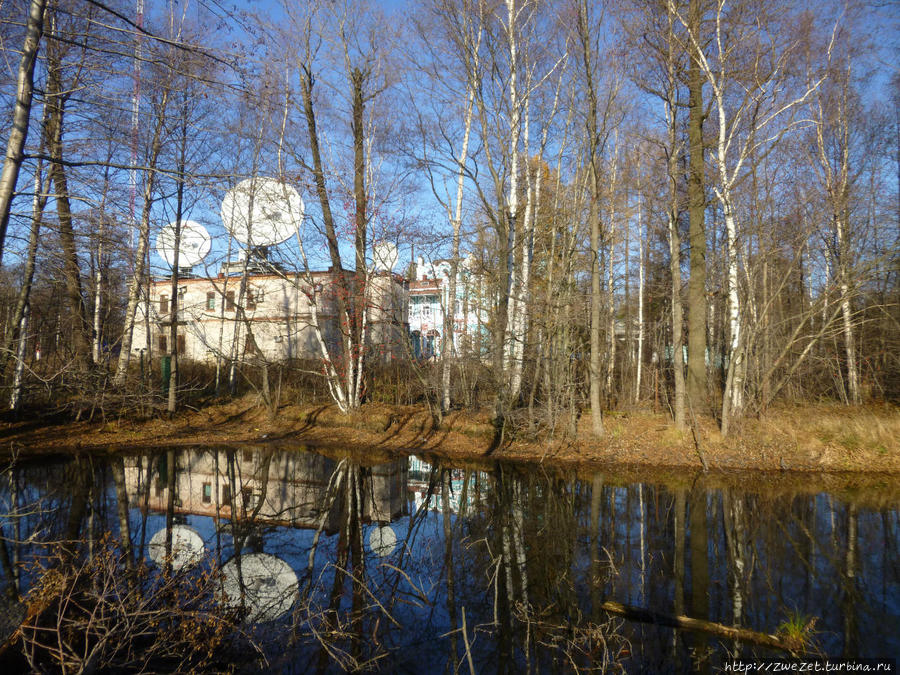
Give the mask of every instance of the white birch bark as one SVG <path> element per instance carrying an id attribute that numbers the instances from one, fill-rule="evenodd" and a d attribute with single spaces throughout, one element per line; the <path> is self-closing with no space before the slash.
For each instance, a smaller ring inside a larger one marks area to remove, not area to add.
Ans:
<path id="1" fill-rule="evenodd" d="M 21 405 L 27 341 L 27 329 L 30 312 L 30 304 L 27 303 L 24 308 L 19 328 L 18 342 L 16 353 L 16 361 L 14 371 L 14 377 L 9 406 L 11 411 L 17 411 Z"/>
<path id="2" fill-rule="evenodd" d="M 455 210 L 451 217 L 453 231 L 448 299 L 444 312 L 444 347 L 442 351 L 441 411 L 445 413 L 449 411 L 451 403 L 450 396 L 451 358 L 457 356 L 454 332 L 457 280 L 460 250 L 460 236 L 462 221 L 462 208 L 467 156 L 471 130 L 477 73 L 471 71 L 467 76 L 466 101 L 464 117 L 464 130 L 462 143 L 457 160 L 457 176 Z M 478 47 L 476 43 L 475 50 L 476 55 Z"/>
<path id="3" fill-rule="evenodd" d="M 726 283 L 728 338 L 728 367 L 722 403 L 722 434 L 727 435 L 734 421 L 742 416 L 746 372 L 744 324 L 745 320 L 739 291 L 738 220 L 732 192 L 746 162 L 756 153 L 764 154 L 796 124 L 790 120 L 770 132 L 770 126 L 800 106 L 817 90 L 824 78 L 808 82 L 806 90 L 794 97 L 784 95 L 786 61 L 796 43 L 789 40 L 778 50 L 752 61 L 754 86 L 746 86 L 746 73 L 739 80 L 736 69 L 744 66 L 732 62 L 737 49 L 759 48 L 752 43 L 759 36 L 759 26 L 751 22 L 748 26 L 730 25 L 726 16 L 726 0 L 716 0 L 713 40 L 715 61 L 708 59 L 695 28 L 681 14 L 672 0 L 667 1 L 668 10 L 685 28 L 691 57 L 696 59 L 706 80 L 712 90 L 718 128 L 715 146 L 716 197 L 722 209 L 726 232 Z M 767 37 L 761 36 L 766 51 L 772 50 Z M 833 35 L 827 51 L 830 56 Z M 741 32 L 746 27 L 748 36 Z"/>
<path id="4" fill-rule="evenodd" d="M 638 260 L 639 272 L 638 305 L 638 334 L 636 360 L 636 370 L 634 399 L 635 403 L 639 402 L 641 390 L 643 345 L 644 337 L 644 255 L 641 195 L 639 191 L 638 198 L 638 220 L 639 262 Z"/>
<path id="5" fill-rule="evenodd" d="M 833 256 L 839 290 L 847 376 L 846 392 L 842 392 L 848 404 L 860 404 L 859 380 L 851 302 L 850 267 L 851 260 L 848 222 L 850 178 L 850 111 L 848 107 L 850 92 L 851 64 L 848 56 L 846 66 L 836 73 L 838 91 L 836 96 L 829 97 L 832 108 L 823 102 L 821 94 L 816 97 L 815 113 L 817 157 L 814 167 L 822 183 L 829 202 L 836 244 Z M 836 150 L 828 146 L 826 135 L 834 139 L 838 146 Z M 830 158 L 837 156 L 836 167 Z M 828 134 L 828 126 L 833 133 Z"/>
<path id="6" fill-rule="evenodd" d="M 16 98 L 12 122 L 8 137 L 5 157 L 0 178 L 0 261 L 3 254 L 12 201 L 14 196 L 20 168 L 24 158 L 24 150 L 28 132 L 33 94 L 33 75 L 41 38 L 43 33 L 43 25 L 45 0 L 32 0 L 29 5 L 25 39 L 18 68 L 17 79 Z"/>
<path id="7" fill-rule="evenodd" d="M 508 301 L 503 350 L 501 362 L 508 375 L 507 383 L 513 382 L 513 350 L 515 337 L 514 326 L 517 310 L 516 295 L 519 285 L 516 255 L 519 246 L 518 229 L 519 154 L 518 150 L 522 132 L 520 102 L 517 84 L 518 72 L 518 52 L 516 22 L 516 0 L 505 0 L 507 11 L 507 36 L 509 52 L 509 127 L 508 151 L 510 167 L 509 187 L 506 200 L 507 211 L 504 215 L 507 219 L 507 274 L 506 293 Z M 509 385 L 507 385 L 508 400 L 512 399 Z"/>
<path id="8" fill-rule="evenodd" d="M 105 218 L 101 209 L 101 215 L 98 230 L 98 237 L 95 280 L 94 307 L 93 316 L 93 359 L 94 363 L 100 363 L 101 353 L 102 294 L 103 274 L 103 262 L 104 249 L 103 245 L 104 229 L 104 222 Z"/>
<path id="9" fill-rule="evenodd" d="M 607 303 L 608 313 L 607 365 L 605 389 L 608 397 L 612 395 L 612 383 L 615 369 L 616 347 L 615 325 L 616 319 L 615 312 L 614 279 L 615 237 L 616 231 L 615 224 L 616 214 L 615 203 L 618 174 L 618 153 L 619 149 L 618 138 L 618 128 L 614 132 L 614 146 L 609 188 L 609 210 L 607 274 Z"/>

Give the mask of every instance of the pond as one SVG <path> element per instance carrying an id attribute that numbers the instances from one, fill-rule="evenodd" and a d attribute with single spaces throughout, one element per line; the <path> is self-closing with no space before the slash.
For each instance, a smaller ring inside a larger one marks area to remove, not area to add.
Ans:
<path id="1" fill-rule="evenodd" d="M 395 672 L 719 671 L 728 658 L 789 657 L 784 648 L 826 657 L 896 658 L 900 651 L 900 515 L 894 481 L 817 489 L 803 476 L 654 476 L 499 462 L 462 466 L 426 456 L 371 459 L 373 453 L 247 446 L 238 448 L 193 448 L 108 457 L 64 457 L 14 463 L 0 480 L 1 561 L 6 621 L 4 641 L 25 614 L 13 591 L 27 597 L 28 613 L 15 645 L 1 657 L 23 669 L 91 670 L 326 672 L 360 669 Z"/>

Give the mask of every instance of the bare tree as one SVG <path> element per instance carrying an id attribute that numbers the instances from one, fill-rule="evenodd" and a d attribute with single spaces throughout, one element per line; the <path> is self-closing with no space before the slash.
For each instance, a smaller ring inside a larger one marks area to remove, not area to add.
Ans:
<path id="1" fill-rule="evenodd" d="M 668 0 L 668 5 L 686 31 L 686 48 L 697 61 L 712 92 L 717 124 L 714 167 L 717 179 L 714 191 L 721 208 L 725 227 L 726 255 L 726 286 L 728 329 L 728 363 L 721 418 L 722 432 L 727 435 L 734 421 L 740 419 L 744 406 L 744 390 L 747 371 L 745 330 L 748 318 L 741 305 L 738 215 L 735 188 L 752 156 L 771 151 L 777 141 L 793 126 L 792 115 L 810 96 L 821 83 L 821 78 L 810 82 L 797 93 L 787 93 L 788 85 L 792 83 L 788 65 L 798 49 L 799 39 L 788 33 L 788 25 L 779 26 L 776 7 L 727 6 L 726 0 L 718 0 L 713 12 L 712 54 L 706 55 L 698 25 L 683 16 L 672 0 Z M 763 8 L 768 29 L 763 32 L 760 12 Z"/>
<path id="2" fill-rule="evenodd" d="M 19 172 L 24 156 L 24 151 L 29 128 L 31 107 L 33 95 L 33 81 L 35 65 L 43 30 L 45 0 L 32 0 L 29 4 L 25 38 L 18 70 L 16 100 L 12 126 L 7 142 L 7 148 L 0 180 L 0 261 L 2 259 L 12 200 L 14 196 Z"/>

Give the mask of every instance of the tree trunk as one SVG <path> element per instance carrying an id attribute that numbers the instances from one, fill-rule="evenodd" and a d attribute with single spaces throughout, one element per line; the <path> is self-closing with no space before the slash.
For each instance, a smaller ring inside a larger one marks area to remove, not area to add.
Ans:
<path id="1" fill-rule="evenodd" d="M 726 274 L 728 329 L 729 333 L 728 364 L 725 389 L 723 397 L 721 427 L 723 436 L 727 436 L 734 422 L 741 417 L 743 406 L 743 393 L 746 368 L 741 330 L 741 311 L 738 284 L 738 265 L 736 224 L 727 188 L 723 187 L 723 212 L 726 228 Z"/>
<path id="2" fill-rule="evenodd" d="M 27 330 L 29 315 L 29 306 L 26 302 L 18 327 L 18 343 L 16 353 L 16 359 L 14 371 L 14 375 L 9 407 L 13 411 L 18 411 L 21 404 L 27 341 Z"/>
<path id="3" fill-rule="evenodd" d="M 614 396 L 613 383 L 615 373 L 617 341 L 616 332 L 614 252 L 615 248 L 615 203 L 618 173 L 618 129 L 614 133 L 615 137 L 611 172 L 609 186 L 609 225 L 607 229 L 608 239 L 606 281 L 608 331 L 607 340 L 607 359 L 605 389 L 607 398 L 611 401 Z"/>
<path id="4" fill-rule="evenodd" d="M 175 230 L 171 284 L 170 329 L 170 373 L 167 406 L 167 410 L 170 414 L 175 412 L 177 408 L 177 394 L 179 363 L 178 346 L 179 284 L 179 261 L 182 230 L 183 205 L 188 129 L 188 106 L 187 93 L 182 93 L 185 98 L 182 104 L 182 116 L 179 123 L 181 133 L 177 173 L 175 225 Z"/>
<path id="5" fill-rule="evenodd" d="M 127 308 L 125 312 L 123 332 L 114 383 L 118 386 L 124 385 L 132 348 L 133 332 L 138 304 L 140 301 L 149 244 L 150 222 L 156 176 L 154 171 L 162 146 L 161 138 L 164 124 L 169 92 L 166 88 L 162 94 L 147 163 L 149 169 L 144 186 L 141 222 L 139 227 L 138 244 L 134 260 L 134 272 L 129 283 Z M 148 298 L 143 319 L 149 323 L 149 300 Z M 146 333 L 149 341 L 150 334 L 149 326 Z"/>
<path id="6" fill-rule="evenodd" d="M 601 142 L 598 118 L 598 97 L 593 78 L 593 52 L 591 40 L 592 28 L 589 20 L 587 2 L 579 2 L 577 16 L 580 53 L 583 62 L 587 100 L 586 129 L 588 143 L 589 199 L 591 283 L 590 308 L 590 319 L 589 393 L 592 421 L 592 433 L 600 438 L 605 435 L 602 418 L 601 395 L 601 355 L 600 334 L 601 312 L 601 272 L 600 268 L 601 234 L 599 203 L 601 192 L 600 164 Z M 570 413 L 574 416 L 574 406 L 570 404 Z M 574 384 L 570 389 L 570 393 L 574 393 Z"/>
<path id="7" fill-rule="evenodd" d="M 464 135 L 457 162 L 457 187 L 455 209 L 452 219 L 453 232 L 452 236 L 448 301 L 444 311 L 442 362 L 441 410 L 442 414 L 448 412 L 451 404 L 450 391 L 451 367 L 451 359 L 457 357 L 454 332 L 456 299 L 460 249 L 460 236 L 462 221 L 462 203 L 464 192 L 465 171 L 471 127 L 475 92 L 471 82 L 467 87 L 467 96 L 464 120 Z"/>
<path id="8" fill-rule="evenodd" d="M 681 299 L 680 240 L 677 226 L 676 215 L 673 209 L 669 215 L 670 272 L 672 283 L 671 299 L 672 313 L 672 340 L 675 396 L 674 407 L 674 421 L 677 429 L 683 429 L 685 424 L 685 389 L 683 339 L 683 315 Z"/>
<path id="9" fill-rule="evenodd" d="M 340 374 L 335 364 L 335 355 L 330 354 L 322 338 L 317 318 L 317 309 L 313 303 L 313 325 L 318 337 L 321 352 L 323 356 L 326 382 L 330 393 L 343 413 L 358 407 L 360 400 L 353 390 L 353 384 L 360 380 L 354 376 L 353 369 L 359 354 L 354 354 L 355 306 L 351 293 L 357 293 L 358 289 L 349 287 L 343 268 L 333 213 L 330 203 L 321 151 L 316 113 L 313 100 L 313 86 L 315 81 L 312 71 L 311 56 L 308 52 L 304 57 L 308 60 L 300 65 L 300 82 L 304 117 L 306 122 L 312 162 L 312 174 L 320 207 L 333 276 L 333 282 L 337 287 L 336 295 L 338 317 L 345 317 L 347 325 L 342 341 L 342 347 L 345 372 Z M 357 200 L 356 218 L 365 217 L 364 204 L 359 203 L 360 194 L 355 175 L 354 188 Z M 358 123 L 354 121 L 354 149 L 358 150 L 356 133 L 363 134 L 361 111 Z M 357 232 L 356 255 L 359 260 L 360 233 Z M 356 170 L 359 160 L 355 155 L 354 166 Z M 354 105 L 361 104 L 361 100 L 357 102 L 354 93 Z M 358 119 L 354 107 L 353 120 Z M 366 190 L 362 182 L 362 197 Z M 356 89 L 356 83 L 351 83 L 352 88 Z"/>
<path id="10" fill-rule="evenodd" d="M 645 252 L 643 235 L 641 205 L 640 200 L 642 195 L 638 194 L 638 220 L 639 260 L 638 259 L 639 271 L 638 308 L 638 334 L 636 352 L 636 362 L 635 385 L 634 400 L 636 404 L 640 400 L 641 386 L 644 334 L 645 329 L 644 322 L 644 258 Z"/>
<path id="11" fill-rule="evenodd" d="M 66 174 L 63 165 L 63 147 L 62 143 L 65 97 L 62 93 L 58 58 L 48 56 L 47 104 L 50 108 L 49 119 L 50 128 L 49 139 L 49 147 L 51 160 L 50 173 L 53 181 L 55 198 L 59 223 L 59 233 L 63 259 L 66 297 L 74 324 L 72 328 L 72 343 L 77 367 L 84 373 L 90 369 L 92 362 L 89 336 L 90 330 L 82 290 L 81 276 L 77 256 L 77 250 Z"/>
<path id="12" fill-rule="evenodd" d="M 42 33 L 45 4 L 45 0 L 31 0 L 26 27 L 26 34 L 18 69 L 16 100 L 3 168 L 0 174 L 0 262 L 2 260 L 12 201 L 14 196 L 19 173 L 24 156 L 24 149 L 27 138 L 33 94 L 33 74 Z"/>
<path id="13" fill-rule="evenodd" d="M 691 56 L 688 73 L 689 103 L 688 133 L 689 139 L 689 166 L 688 183 L 690 258 L 690 276 L 688 286 L 688 360 L 687 394 L 694 411 L 706 410 L 707 377 L 706 372 L 707 345 L 706 254 L 707 245 L 706 240 L 705 215 L 706 200 L 705 189 L 705 166 L 703 132 L 704 111 L 703 92 L 703 76 L 698 59 Z M 690 0 L 688 22 L 699 44 L 701 17 L 700 0 Z"/>
<path id="14" fill-rule="evenodd" d="M 598 197 L 595 193 L 591 198 L 589 210 L 589 217 L 591 225 L 591 300 L 590 314 L 591 318 L 590 331 L 590 402 L 592 414 L 592 431 L 596 436 L 601 437 L 605 435 L 602 419 L 601 396 L 601 355 L 600 334 L 601 312 L 601 275 L 599 262 L 600 250 L 600 221 L 598 209 Z"/>
<path id="15" fill-rule="evenodd" d="M 0 376 L 5 373 L 8 361 L 12 352 L 14 342 L 22 338 L 17 329 L 22 323 L 29 301 L 36 265 L 36 256 L 39 243 L 39 235 L 50 186 L 50 178 L 49 174 L 45 177 L 42 170 L 43 162 L 39 159 L 35 168 L 34 187 L 35 192 L 32 202 L 32 214 L 28 245 L 26 254 L 22 285 L 19 290 L 13 315 L 10 324 L 12 328 L 6 337 L 0 357 Z M 43 113 L 41 150 L 43 151 L 46 139 L 48 109 L 45 105 Z"/>

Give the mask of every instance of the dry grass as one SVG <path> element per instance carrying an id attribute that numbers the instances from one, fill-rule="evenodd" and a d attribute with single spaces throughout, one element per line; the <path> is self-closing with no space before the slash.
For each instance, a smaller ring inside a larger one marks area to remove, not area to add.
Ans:
<path id="1" fill-rule="evenodd" d="M 692 470 L 701 469 L 700 453 L 712 470 L 831 471 L 900 473 L 900 409 L 887 405 L 851 408 L 836 405 L 806 404 L 770 409 L 764 417 L 745 419 L 733 435 L 723 439 L 713 418 L 696 418 L 696 444 L 690 428 L 676 431 L 668 415 L 648 409 L 607 415 L 605 421 L 607 433 L 602 439 L 592 436 L 590 414 L 580 416 L 577 437 L 511 434 L 497 448 L 489 411 L 456 410 L 438 427 L 425 407 L 368 403 L 352 415 L 343 415 L 333 404 L 282 405 L 273 418 L 251 395 L 234 401 L 214 403 L 195 410 L 185 409 L 173 418 L 162 416 L 149 420 L 124 421 L 116 425 L 59 420 L 43 426 L 22 422 L 0 429 L 7 448 L 27 449 L 29 453 L 99 450 L 112 451 L 168 445 L 276 443 L 292 447 L 311 445 L 335 449 L 358 448 L 385 453 L 431 451 L 458 460 L 469 458 L 544 460 L 573 464 L 596 463 L 649 467 L 675 467 Z"/>

